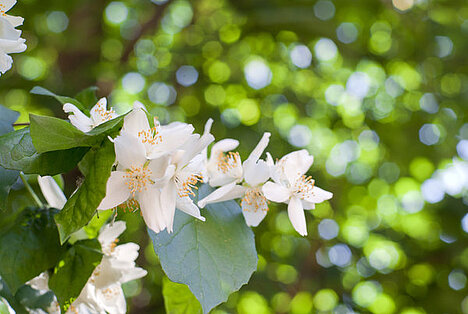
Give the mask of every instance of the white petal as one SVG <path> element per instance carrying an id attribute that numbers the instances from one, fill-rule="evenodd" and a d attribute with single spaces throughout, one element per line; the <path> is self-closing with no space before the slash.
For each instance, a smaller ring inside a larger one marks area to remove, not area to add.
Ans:
<path id="1" fill-rule="evenodd" d="M 257 145 L 251 153 L 246 161 L 248 160 L 252 160 L 256 161 L 260 158 L 263 153 L 265 149 L 268 145 L 271 134 L 272 133 L 266 132 L 265 132 Z"/>
<path id="2" fill-rule="evenodd" d="M 186 152 L 178 163 L 181 167 L 182 166 L 186 165 L 193 157 L 197 155 L 205 149 L 210 143 L 214 141 L 214 136 L 210 133 L 211 125 L 213 120 L 209 119 L 205 126 L 205 131 L 203 135 L 197 139 L 198 136 L 195 134 L 191 135 L 187 140 L 187 142 L 180 148 Z"/>
<path id="3" fill-rule="evenodd" d="M 94 105 L 90 111 L 90 116 L 93 121 L 94 121 L 94 125 L 96 126 L 101 123 L 102 123 L 103 120 L 102 115 L 103 112 L 107 111 L 107 99 L 104 97 L 98 101 L 96 105 Z"/>
<path id="4" fill-rule="evenodd" d="M 202 221 L 205 221 L 205 218 L 201 216 L 199 208 L 198 208 L 188 196 L 184 196 L 186 197 L 177 197 L 176 206 L 178 209 Z"/>
<path id="5" fill-rule="evenodd" d="M 135 101 L 133 104 L 133 108 L 134 110 L 139 109 L 144 109 L 142 110 L 147 111 L 146 107 L 145 106 L 145 105 L 138 101 Z"/>
<path id="6" fill-rule="evenodd" d="M 132 166 L 136 167 L 140 167 L 147 161 L 146 156 L 146 152 L 145 147 L 138 138 L 134 136 L 124 132 L 124 135 L 117 136 L 114 141 L 116 157 L 117 162 L 126 169 L 130 169 Z"/>
<path id="7" fill-rule="evenodd" d="M 259 160 L 255 162 L 252 160 L 247 160 L 244 164 L 244 180 L 251 186 L 256 186 L 265 182 L 270 178 L 270 168 L 266 162 L 262 160 Z"/>
<path id="8" fill-rule="evenodd" d="M 151 176 L 153 180 L 158 180 L 162 179 L 166 174 L 167 176 L 168 165 L 169 167 L 170 156 L 166 155 L 167 156 L 162 156 L 158 158 L 154 159 L 153 159 L 149 162 L 148 167 L 152 172 L 152 176 Z"/>
<path id="9" fill-rule="evenodd" d="M 3 6 L 2 10 L 5 12 L 9 11 L 17 2 L 16 0 L 2 0 L 0 3 L 0 4 L 4 5 Z"/>
<path id="10" fill-rule="evenodd" d="M 162 142 L 156 146 L 159 152 L 165 153 L 169 153 L 177 149 L 182 146 L 191 134 L 193 133 L 194 129 L 192 125 L 183 123 L 174 123 L 167 126 L 161 126 L 161 134 Z"/>
<path id="11" fill-rule="evenodd" d="M 292 183 L 299 177 L 308 171 L 311 166 L 313 162 L 313 156 L 311 155 L 305 149 L 303 150 L 295 151 L 283 157 L 282 159 L 284 162 L 284 172 L 290 183 Z"/>
<path id="12" fill-rule="evenodd" d="M 237 183 L 233 182 L 219 188 L 208 195 L 198 202 L 198 207 L 204 208 L 207 204 L 221 202 L 234 199 L 239 198 L 243 196 L 246 190 L 246 188 L 236 184 Z"/>
<path id="13" fill-rule="evenodd" d="M 296 197 L 292 197 L 288 205 L 288 215 L 291 222 L 293 226 L 298 233 L 303 236 L 307 235 L 306 221 L 304 211 L 300 199 Z"/>
<path id="14" fill-rule="evenodd" d="M 320 203 L 326 200 L 328 200 L 332 198 L 333 194 L 316 186 L 314 186 L 312 190 L 304 199 L 309 202 L 314 203 Z"/>
<path id="15" fill-rule="evenodd" d="M 16 27 L 22 25 L 24 21 L 24 18 L 19 16 L 15 16 L 7 15 L 3 17 L 6 19 L 7 19 L 10 24 L 14 27 Z"/>
<path id="16" fill-rule="evenodd" d="M 120 283 L 116 283 L 103 289 L 97 289 L 96 295 L 98 302 L 102 307 L 105 312 L 109 313 L 122 314 L 126 313 L 127 308 L 126 307 L 126 302 L 124 294 L 122 289 Z"/>
<path id="17" fill-rule="evenodd" d="M 217 155 L 221 152 L 225 152 L 233 150 L 239 145 L 239 141 L 234 139 L 230 139 L 228 138 L 219 141 L 214 144 L 213 145 L 211 149 L 210 162 L 213 158 L 217 158 Z"/>
<path id="18" fill-rule="evenodd" d="M 148 130 L 150 127 L 145 111 L 142 109 L 134 109 L 129 113 L 125 116 L 123 125 L 122 130 L 136 137 L 138 137 L 138 133 L 142 131 L 143 130 Z"/>
<path id="19" fill-rule="evenodd" d="M 268 211 L 268 205 L 266 200 L 264 196 L 259 196 L 259 198 L 255 200 L 250 200 L 250 204 L 243 200 L 241 203 L 242 207 L 242 212 L 245 219 L 247 225 L 254 227 L 258 226 L 265 217 Z"/>
<path id="20" fill-rule="evenodd" d="M 303 210 L 311 210 L 315 209 L 315 203 L 313 203 L 303 200 L 301 200 L 303 208 L 305 209 Z"/>
<path id="21" fill-rule="evenodd" d="M 216 173 L 210 177 L 209 181 L 209 185 L 213 187 L 223 186 L 232 182 L 237 183 L 238 179 L 238 178 L 225 174 L 221 172 L 218 172 Z"/>
<path id="22" fill-rule="evenodd" d="M 13 59 L 8 55 L 7 54 L 0 51 L 0 71 L 1 73 L 5 73 L 7 71 L 12 67 Z"/>
<path id="23" fill-rule="evenodd" d="M 65 204 L 67 200 L 63 192 L 54 179 L 50 176 L 43 176 L 45 177 L 38 176 L 38 183 L 44 197 L 49 205 L 54 208 L 62 209 Z"/>
<path id="24" fill-rule="evenodd" d="M 291 195 L 289 190 L 285 187 L 282 185 L 276 183 L 270 182 L 268 182 L 263 185 L 262 190 L 262 191 L 267 199 L 271 201 L 276 202 L 283 203 L 287 201 Z"/>
<path id="25" fill-rule="evenodd" d="M 130 196 L 130 191 L 125 182 L 124 176 L 126 172 L 117 171 L 111 172 L 111 174 L 107 182 L 106 187 L 106 195 L 98 207 L 99 210 L 111 209 L 119 205 L 127 200 Z"/>
<path id="26" fill-rule="evenodd" d="M 148 227 L 156 233 L 160 232 L 166 228 L 166 223 L 161 206 L 160 199 L 160 191 L 156 189 L 148 189 L 138 194 L 137 199 L 140 205 L 141 213 L 145 222 Z"/>
<path id="27" fill-rule="evenodd" d="M 69 119 L 72 124 L 73 125 L 78 129 L 83 132 L 88 132 L 92 130 L 93 124 L 92 120 L 81 112 L 76 106 L 70 103 L 67 103 L 63 105 L 63 109 L 65 113 L 72 113 L 74 114 L 68 116 Z"/>
<path id="28" fill-rule="evenodd" d="M 110 244 L 114 242 L 125 230 L 126 229 L 126 225 L 125 221 L 117 221 L 112 224 L 107 224 L 102 227 L 99 234 L 98 239 L 104 251 L 105 248 L 109 248 Z"/>
<path id="29" fill-rule="evenodd" d="M 173 224 L 175 212 L 176 204 L 177 189 L 175 183 L 171 179 L 162 190 L 161 193 L 161 206 L 163 215 L 165 218 L 166 225 L 168 233 L 171 233 L 173 230 Z"/>

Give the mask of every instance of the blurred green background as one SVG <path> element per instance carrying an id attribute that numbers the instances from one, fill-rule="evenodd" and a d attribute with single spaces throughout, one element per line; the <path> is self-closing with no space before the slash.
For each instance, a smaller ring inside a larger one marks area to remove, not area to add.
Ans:
<path id="1" fill-rule="evenodd" d="M 265 131 L 273 133 L 268 149 L 276 159 L 295 149 L 307 148 L 316 158 L 310 173 L 319 186 L 334 193 L 334 198 L 306 214 L 309 236 L 302 238 L 292 228 L 284 205 L 272 205 L 264 222 L 254 230 L 259 257 L 258 270 L 248 284 L 212 313 L 304 313 L 323 312 L 346 313 L 468 313 L 467 283 L 468 261 L 468 122 L 468 62 L 468 3 L 463 0 L 440 1 L 430 0 L 319 0 L 231 0 L 161 1 L 139 0 L 117 1 L 85 0 L 20 0 L 11 13 L 26 18 L 22 29 L 28 48 L 25 53 L 14 55 L 14 68 L 0 78 L 0 103 L 21 112 L 20 122 L 27 122 L 29 112 L 65 117 L 59 104 L 50 98 L 28 94 L 33 86 L 40 85 L 58 94 L 72 96 L 88 86 L 98 85 L 100 96 L 107 96 L 112 106 L 120 113 L 127 111 L 134 100 L 140 100 L 164 123 L 176 120 L 193 123 L 200 133 L 209 116 L 215 120 L 213 131 L 216 138 L 232 137 L 241 140 L 240 153 L 245 158 Z M 142 246 L 138 264 L 148 270 L 147 277 L 125 286 L 130 313 L 161 313 L 165 312 L 161 290 L 163 275 L 139 215 L 121 213 L 118 218 L 127 220 L 128 230 L 120 240 L 137 242 Z M 67 196 L 73 191 L 79 172 L 65 175 Z"/>

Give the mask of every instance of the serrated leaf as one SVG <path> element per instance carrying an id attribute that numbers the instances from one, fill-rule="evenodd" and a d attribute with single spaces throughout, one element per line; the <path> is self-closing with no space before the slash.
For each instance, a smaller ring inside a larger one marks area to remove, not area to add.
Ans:
<path id="1" fill-rule="evenodd" d="M 106 122 L 98 126 L 89 132 L 88 133 L 84 133 L 76 128 L 71 124 L 64 120 L 53 117 L 41 116 L 30 114 L 30 119 L 31 123 L 30 130 L 33 143 L 38 152 L 41 153 L 52 151 L 68 149 L 76 147 L 89 147 L 101 142 L 107 135 L 114 136 L 118 133 L 123 124 L 124 116 L 120 116 Z"/>
<path id="2" fill-rule="evenodd" d="M 148 229 L 156 253 L 159 257 L 162 268 L 171 281 L 188 285 L 191 291 L 202 305 L 205 314 L 217 305 L 227 300 L 228 296 L 239 289 L 242 285 L 246 284 L 257 266 L 257 256 L 253 231 L 245 223 L 239 206 L 234 200 L 220 203 L 208 205 L 201 213 L 206 219 L 205 223 L 177 210 L 174 222 L 174 233 L 168 234 L 166 230 L 157 234 Z M 200 189 L 200 196 L 204 197 L 213 190 L 208 186 L 204 184 Z"/>
<path id="3" fill-rule="evenodd" d="M 0 232 L 0 275 L 13 293 L 27 281 L 35 277 L 44 271 L 55 266 L 59 259 L 61 253 L 61 249 L 58 231 L 53 219 L 56 210 L 50 209 L 29 208 L 21 212 L 17 218 L 14 225 Z"/>
<path id="4" fill-rule="evenodd" d="M 76 94 L 74 98 L 78 101 L 85 107 L 90 109 L 96 104 L 98 100 L 96 96 L 96 92 L 98 91 L 98 87 L 96 86 L 91 86 L 81 91 L 77 94 Z"/>
<path id="5" fill-rule="evenodd" d="M 97 265 L 101 262 L 102 256 L 100 242 L 96 239 L 88 239 L 84 240 L 78 241 L 65 252 L 50 278 L 49 283 L 49 287 L 55 294 L 60 305 L 63 310 L 77 298 Z"/>
<path id="6" fill-rule="evenodd" d="M 5 169 L 2 167 L 0 167 L 0 212 L 4 210 L 6 208 L 7 202 L 7 198 L 12 186 L 17 180 L 19 176 L 19 171 L 13 170 L 9 170 Z"/>
<path id="7" fill-rule="evenodd" d="M 13 125 L 17 120 L 20 114 L 16 111 L 11 110 L 5 107 L 0 105 L 0 135 L 10 132 L 14 130 Z"/>
<path id="8" fill-rule="evenodd" d="M 163 279 L 163 291 L 162 291 L 164 300 L 165 308 L 167 314 L 180 314 L 191 313 L 195 314 L 202 313 L 202 308 L 196 297 L 192 294 L 190 290 L 186 285 L 172 282 L 166 276 Z"/>
<path id="9" fill-rule="evenodd" d="M 65 150 L 48 152 L 40 154 L 37 152 L 32 142 L 28 127 L 0 136 L 0 166 L 13 170 L 20 170 L 27 174 L 54 175 L 67 172 L 73 169 L 76 165 L 83 157 L 90 148 L 84 147 L 78 147 Z"/>
<path id="10" fill-rule="evenodd" d="M 54 98 L 62 104 L 62 105 L 66 103 L 71 103 L 73 104 L 78 108 L 83 111 L 85 108 L 82 104 L 82 103 L 75 99 L 70 97 L 57 95 L 54 93 L 44 88 L 39 86 L 36 86 L 31 89 L 30 93 L 33 94 L 40 95 L 49 96 Z"/>
<path id="11" fill-rule="evenodd" d="M 98 206 L 106 193 L 106 184 L 111 172 L 112 166 L 115 160 L 114 146 L 110 141 L 106 139 L 100 148 L 94 148 L 89 151 L 80 163 L 79 167 L 85 178 L 84 182 L 70 198 L 65 205 L 61 212 L 54 217 L 59 227 L 61 243 L 64 243 L 72 233 L 78 230 L 87 224 L 91 219 L 95 213 Z"/>

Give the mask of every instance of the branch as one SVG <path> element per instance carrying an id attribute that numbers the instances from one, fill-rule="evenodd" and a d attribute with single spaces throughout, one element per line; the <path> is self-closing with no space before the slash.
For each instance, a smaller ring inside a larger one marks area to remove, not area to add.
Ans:
<path id="1" fill-rule="evenodd" d="M 124 63 L 128 60 L 129 56 L 133 50 L 135 45 L 140 38 L 147 32 L 152 29 L 155 29 L 159 24 L 163 16 L 164 12 L 170 1 L 168 1 L 158 7 L 152 17 L 144 24 L 142 26 L 136 35 L 135 38 L 130 41 L 126 47 L 120 61 Z"/>

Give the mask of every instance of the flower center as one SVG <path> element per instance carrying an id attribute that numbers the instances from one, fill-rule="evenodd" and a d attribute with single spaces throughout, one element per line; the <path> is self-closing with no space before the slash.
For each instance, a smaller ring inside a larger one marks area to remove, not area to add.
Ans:
<path id="1" fill-rule="evenodd" d="M 5 11 L 6 13 L 5 7 L 6 9 L 5 5 L 1 4 L 0 5 L 0 15 L 5 16 L 6 16 L 6 14 Z"/>
<path id="2" fill-rule="evenodd" d="M 198 173 L 194 173 L 182 179 L 180 175 L 175 177 L 175 181 L 177 188 L 179 197 L 183 197 L 190 196 L 190 195 L 195 196 L 193 189 L 197 189 L 199 188 L 195 185 L 199 182 L 203 182 L 203 176 L 202 176 Z"/>
<path id="3" fill-rule="evenodd" d="M 265 211 L 269 210 L 268 206 L 268 202 L 264 195 L 263 194 L 260 187 L 255 187 L 257 188 L 251 188 L 247 190 L 244 196 L 241 201 L 241 205 L 243 209 L 244 210 L 249 211 L 254 210 L 252 211 L 256 212 L 260 209 Z"/>
<path id="4" fill-rule="evenodd" d="M 129 212 L 134 212 L 140 209 L 140 206 L 137 200 L 133 198 L 129 198 L 128 200 L 118 205 L 117 208 L 119 208 L 123 210 L 125 213 L 128 209 Z"/>
<path id="5" fill-rule="evenodd" d="M 147 143 L 153 145 L 154 145 L 158 144 L 162 142 L 162 137 L 160 133 L 160 125 L 157 119 L 155 117 L 154 122 L 155 126 L 152 128 L 138 132 L 138 136 L 140 139 L 142 143 Z"/>
<path id="6" fill-rule="evenodd" d="M 125 183 L 131 192 L 133 197 L 135 197 L 135 193 L 140 192 L 147 189 L 147 185 L 155 183 L 150 178 L 152 171 L 145 166 L 139 167 L 132 166 L 126 170 L 126 174 L 124 175 Z"/>
<path id="7" fill-rule="evenodd" d="M 96 111 L 97 115 L 98 113 L 102 120 L 102 122 L 100 123 L 108 121 L 114 118 L 115 114 L 115 111 L 111 108 L 110 110 L 106 110 L 102 108 L 97 108 Z"/>
<path id="8" fill-rule="evenodd" d="M 300 198 L 304 198 L 305 197 L 311 193 L 314 187 L 315 180 L 313 180 L 311 176 L 309 176 L 301 175 L 295 182 L 293 188 L 293 193 Z"/>
<path id="9" fill-rule="evenodd" d="M 218 156 L 217 165 L 218 163 L 218 170 L 226 174 L 227 173 L 241 165 L 241 161 L 240 156 L 238 152 L 229 152 L 225 154 L 221 151 Z"/>

